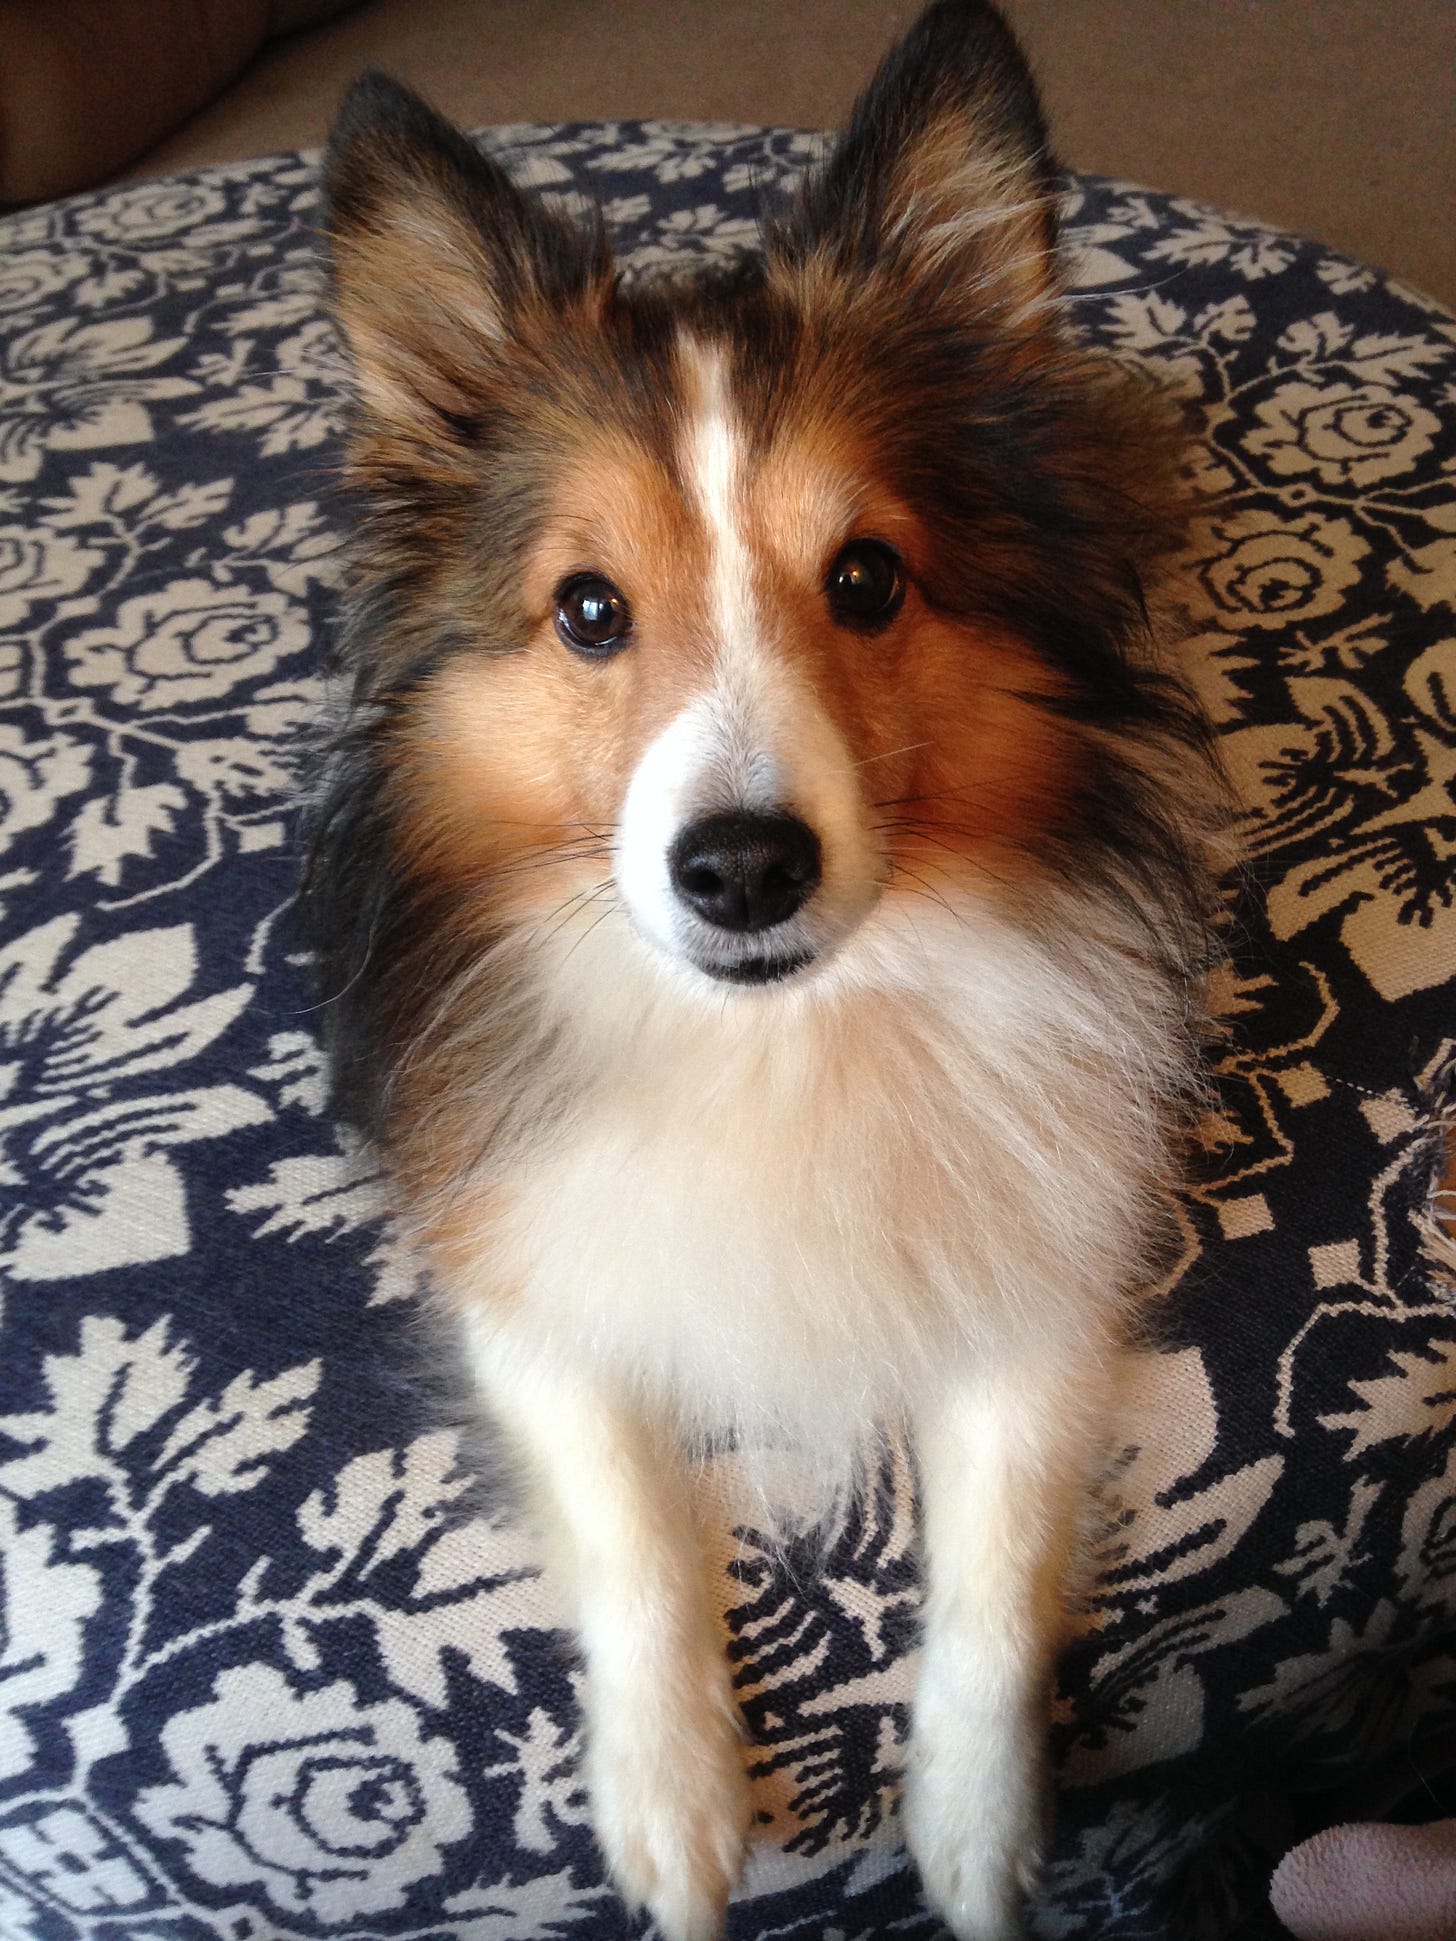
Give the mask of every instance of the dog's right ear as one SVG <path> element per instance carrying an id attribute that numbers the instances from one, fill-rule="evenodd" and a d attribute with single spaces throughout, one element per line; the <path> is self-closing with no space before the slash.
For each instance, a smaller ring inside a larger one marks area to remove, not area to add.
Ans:
<path id="1" fill-rule="evenodd" d="M 328 144 L 323 171 L 324 215 L 332 268 L 334 311 L 352 351 L 361 402 L 371 419 L 403 435 L 437 441 L 477 417 L 513 341 L 608 289 L 613 271 L 601 227 L 568 220 L 513 183 L 504 171 L 410 90 L 373 72 L 357 81 L 346 98 Z"/>
<path id="2" fill-rule="evenodd" d="M 886 287 L 902 310 L 938 305 L 967 316 L 995 310 L 1007 321 L 1036 318 L 1055 292 L 1057 175 L 1034 82 L 1015 36 L 992 0 L 934 0 L 890 54 L 856 104 L 849 125 L 822 161 L 807 173 L 786 213 L 769 227 L 769 264 L 816 288 L 828 279 L 859 288 Z"/>

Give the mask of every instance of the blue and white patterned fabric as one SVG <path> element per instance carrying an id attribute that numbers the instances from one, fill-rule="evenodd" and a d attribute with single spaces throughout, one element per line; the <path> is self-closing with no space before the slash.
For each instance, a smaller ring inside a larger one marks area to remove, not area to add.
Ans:
<path id="1" fill-rule="evenodd" d="M 290 794 L 334 611 L 339 370 L 316 271 L 314 168 L 295 155 L 71 200 L 0 222 L 0 1941 L 607 1940 L 639 1931 L 601 1879 L 576 1778 L 573 1662 L 531 1544 L 443 1401 L 411 1298 L 418 1270 L 382 1219 L 380 1189 L 327 1116 L 309 971 L 290 926 Z M 1075 315 L 1093 339 L 1203 398 L 1209 417 L 1191 649 L 1247 809 L 1247 847 L 1207 1163 L 1183 1204 L 1183 1249 L 1125 1424 L 1094 1540 L 1099 1573 L 1064 1660 L 1056 1713 L 1059 1825 L 1036 1932 L 1123 1941 L 1274 1934 L 1264 1895 L 1270 1861 L 1292 1838 L 1425 1778 L 1448 1813 L 1456 1710 L 1456 1316 L 1424 1226 L 1456 1057 L 1456 321 L 1428 301 L 1327 250 L 1180 200 L 1088 180 L 1069 191 Z M 705 1478 L 721 1538 L 713 1560 L 756 1771 L 760 1841 L 730 1922 L 732 1937 L 934 1935 L 898 1846 L 893 1810 L 918 1603 L 910 1475 L 902 1463 L 844 1527 L 777 1554 L 740 1518 L 729 1458 Z M 798 134 L 658 123 L 497 131 L 538 184 L 599 197 L 634 266 L 747 243 L 759 189 L 799 167 L 814 144 Z"/>

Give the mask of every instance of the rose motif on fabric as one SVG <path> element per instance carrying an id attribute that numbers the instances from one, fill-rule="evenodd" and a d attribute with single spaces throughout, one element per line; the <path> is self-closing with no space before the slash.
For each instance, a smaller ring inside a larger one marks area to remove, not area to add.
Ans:
<path id="1" fill-rule="evenodd" d="M 0 255 L 0 314 L 31 314 L 44 302 L 58 297 L 92 268 L 89 259 L 77 252 L 14 248 L 8 254 Z"/>
<path id="2" fill-rule="evenodd" d="M 282 593 L 252 593 L 237 585 L 221 586 L 199 579 L 185 579 L 123 601 L 113 627 L 88 630 L 65 644 L 72 682 L 81 687 L 109 687 L 117 704 L 152 711 L 220 699 L 242 680 L 271 673 L 283 659 L 306 648 L 310 634 L 304 614 Z"/>
<path id="3" fill-rule="evenodd" d="M 416 1710 L 399 1699 L 366 1705 L 347 1681 L 300 1693 L 273 1666 L 254 1664 L 223 1671 L 213 1686 L 213 1702 L 173 1716 L 160 1736 L 176 1782 L 147 1788 L 135 1801 L 135 1816 L 156 1838 L 184 1846 L 192 1871 L 218 1888 L 260 1891 L 278 1912 L 334 1924 L 400 1907 L 415 1884 L 439 1874 L 443 1849 L 472 1832 L 472 1813 L 459 1779 L 453 1742 L 423 1733 Z"/>
<path id="4" fill-rule="evenodd" d="M 227 198 L 220 187 L 186 178 L 143 184 L 107 195 L 90 207 L 78 209 L 75 219 L 77 228 L 98 238 L 123 240 L 132 244 L 152 241 L 176 243 L 213 218 L 227 213 Z"/>
<path id="5" fill-rule="evenodd" d="M 1314 473 L 1322 485 L 1362 488 L 1410 469 L 1431 449 L 1441 424 L 1432 412 L 1387 385 L 1296 381 L 1283 385 L 1255 408 L 1262 427 L 1245 432 L 1242 449 L 1262 459 L 1280 477 Z"/>
<path id="6" fill-rule="evenodd" d="M 0 629 L 17 626 L 32 606 L 44 600 L 61 599 L 77 594 L 105 556 L 95 548 L 84 545 L 70 534 L 52 534 L 16 525 L 0 525 Z"/>
<path id="7" fill-rule="evenodd" d="M 1348 590 L 1358 582 L 1368 546 L 1348 520 L 1313 514 L 1291 520 L 1256 507 L 1208 521 L 1205 531 L 1205 552 L 1197 574 L 1211 599 L 1219 625 L 1232 629 L 1281 628 L 1337 613 Z"/>

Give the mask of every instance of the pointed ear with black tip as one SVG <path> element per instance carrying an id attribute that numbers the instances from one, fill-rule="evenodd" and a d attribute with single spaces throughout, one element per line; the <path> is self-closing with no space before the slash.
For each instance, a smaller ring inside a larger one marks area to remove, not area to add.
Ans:
<path id="1" fill-rule="evenodd" d="M 856 104 L 849 125 L 822 162 L 810 172 L 790 209 L 769 231 L 770 261 L 803 274 L 892 280 L 908 295 L 1017 321 L 1043 313 L 1056 288 L 1057 176 L 1037 91 L 1022 51 L 998 9 L 984 0 L 936 0 L 888 57 Z"/>
<path id="2" fill-rule="evenodd" d="M 613 269 L 601 227 L 568 220 L 513 183 L 503 169 L 410 90 L 376 72 L 357 81 L 346 98 L 325 152 L 323 190 L 335 314 L 352 351 L 361 403 L 370 418 L 403 434 L 436 442 L 474 420 L 510 345 L 539 324 L 607 292 Z"/>

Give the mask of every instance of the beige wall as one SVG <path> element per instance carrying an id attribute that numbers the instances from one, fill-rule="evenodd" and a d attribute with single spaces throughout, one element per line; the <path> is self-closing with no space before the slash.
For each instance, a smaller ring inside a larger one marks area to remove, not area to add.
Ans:
<path id="1" fill-rule="evenodd" d="M 1006 0 L 1041 75 L 1062 153 L 1074 164 L 1189 193 L 1332 242 L 1456 303 L 1455 0 Z M 419 86 L 466 123 L 646 115 L 826 125 L 837 119 L 883 47 L 917 9 L 896 0 L 373 0 L 337 21 L 273 47 L 237 85 L 133 170 L 137 175 L 320 141 L 341 90 L 365 64 L 383 65 Z"/>

